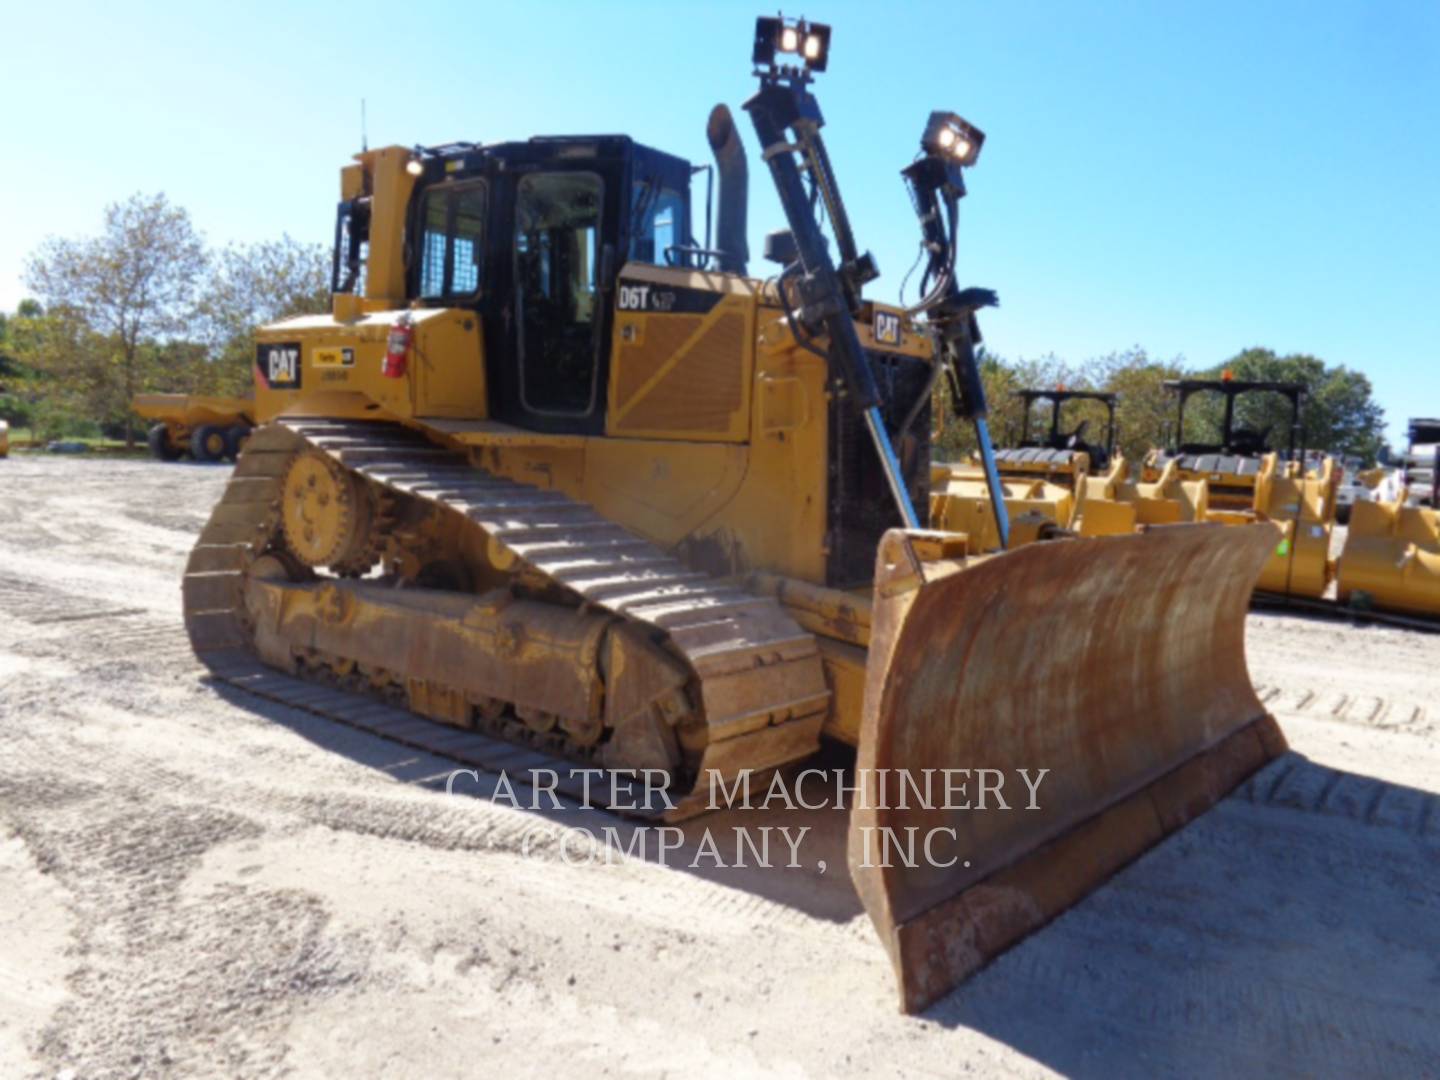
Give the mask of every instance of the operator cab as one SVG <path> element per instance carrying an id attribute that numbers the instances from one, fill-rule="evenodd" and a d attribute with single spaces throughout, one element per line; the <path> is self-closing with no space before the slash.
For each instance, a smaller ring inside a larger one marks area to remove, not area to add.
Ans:
<path id="1" fill-rule="evenodd" d="M 476 308 L 483 322 L 492 416 L 536 432 L 603 433 L 614 288 L 620 265 L 631 260 L 663 264 L 681 257 L 678 249 L 694 247 L 690 232 L 690 165 L 685 161 L 618 136 L 539 138 L 422 159 L 424 171 L 412 202 L 407 249 L 411 297 L 429 305 Z"/>
<path id="2" fill-rule="evenodd" d="M 420 306 L 472 309 L 483 326 L 491 416 L 536 432 L 602 434 L 616 279 L 626 261 L 696 267 L 707 257 L 691 235 L 690 163 L 620 135 L 587 137 L 547 137 L 496 145 L 454 144 L 421 151 L 410 165 L 417 182 L 407 210 L 404 252 L 407 298 Z M 363 252 L 356 241 L 369 231 L 343 203 L 336 238 L 336 292 L 363 289 Z"/>

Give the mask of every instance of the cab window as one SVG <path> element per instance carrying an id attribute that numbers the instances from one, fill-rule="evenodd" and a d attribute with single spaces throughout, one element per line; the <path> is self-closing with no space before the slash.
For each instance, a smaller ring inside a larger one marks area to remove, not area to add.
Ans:
<path id="1" fill-rule="evenodd" d="M 333 293 L 363 295 L 365 291 L 365 271 L 368 259 L 369 203 L 365 198 L 340 202 L 337 214 L 331 288 Z"/>
<path id="2" fill-rule="evenodd" d="M 451 299 L 472 297 L 479 292 L 482 284 L 484 222 L 487 202 L 485 185 L 481 183 L 435 189 L 425 194 L 420 217 L 421 224 L 419 242 L 420 260 L 418 294 L 423 299 Z"/>
<path id="3" fill-rule="evenodd" d="M 636 183 L 632 207 L 632 232 L 629 256 L 631 260 L 660 265 L 686 265 L 685 255 L 671 249 L 689 243 L 688 222 L 684 221 L 685 199 L 681 193 L 669 188 L 657 188 L 652 182 Z"/>
<path id="4" fill-rule="evenodd" d="M 526 174 L 517 184 L 514 249 L 521 402 L 527 410 L 555 415 L 587 415 L 595 409 L 600 338 L 598 328 L 597 266 L 603 185 L 600 176 L 585 171 Z"/>

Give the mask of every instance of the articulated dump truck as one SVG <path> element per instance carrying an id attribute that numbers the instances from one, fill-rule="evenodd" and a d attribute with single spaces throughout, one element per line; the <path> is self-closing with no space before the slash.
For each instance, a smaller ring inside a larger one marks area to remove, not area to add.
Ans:
<path id="1" fill-rule="evenodd" d="M 895 966 L 903 1008 L 919 1010 L 1224 795 L 1285 745 L 1247 678 L 1242 633 L 1251 584 L 1278 537 L 1275 527 L 1173 527 L 1093 540 L 1068 536 L 990 553 L 916 515 L 929 501 L 931 392 L 948 389 L 981 438 L 991 490 L 999 491 L 975 361 L 977 314 L 995 295 L 955 281 L 955 210 L 984 135 L 953 113 L 932 113 L 917 158 L 903 170 L 929 256 L 923 301 L 909 311 L 863 298 L 875 262 L 857 246 L 826 151 L 811 77 L 825 66 L 828 27 L 763 18 L 756 27 L 757 92 L 745 106 L 789 224 L 765 244 L 777 267 L 768 283 L 747 274 L 745 152 L 728 108 L 716 107 L 707 126 L 719 177 L 715 236 L 694 237 L 690 162 L 617 135 L 368 150 L 341 169 L 333 312 L 266 325 L 257 340 L 257 427 L 189 561 L 182 592 L 192 645 L 217 677 L 254 689 L 300 685 L 285 699 L 360 726 L 398 703 L 410 712 L 386 733 L 467 761 L 467 739 L 508 747 L 495 768 L 545 761 L 659 776 L 658 798 L 641 808 L 674 820 L 704 812 L 710 785 L 752 773 L 769 781 L 831 742 L 853 746 L 859 803 L 849 816 L 851 878 Z M 885 774 L 984 768 L 1046 773 L 1033 810 L 973 811 L 946 800 L 883 799 Z M 925 860 L 868 860 L 866 836 L 913 829 L 930 838 Z M 1002 550 L 1009 530 L 1003 499 L 992 500 Z"/>
<path id="2" fill-rule="evenodd" d="M 195 462 L 219 462 L 225 459 L 236 460 L 254 424 L 254 404 L 249 398 L 163 393 L 135 395 L 130 408 L 138 415 L 152 423 L 147 432 L 147 443 L 152 455 L 159 461 L 173 462 L 188 454 Z"/>

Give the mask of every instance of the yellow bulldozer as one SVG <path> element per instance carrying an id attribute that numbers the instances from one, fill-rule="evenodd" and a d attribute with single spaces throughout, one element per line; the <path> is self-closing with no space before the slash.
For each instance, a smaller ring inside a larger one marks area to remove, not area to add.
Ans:
<path id="1" fill-rule="evenodd" d="M 1020 429 L 1009 447 L 995 450 L 994 457 L 1011 523 L 1009 542 L 1011 547 L 1053 535 L 1055 531 L 1079 529 L 1088 487 L 1094 480 L 1123 476 L 1126 464 L 1115 449 L 1117 394 L 1060 387 L 1052 389 L 1022 389 L 1015 392 L 1023 407 Z M 935 527 L 966 534 L 974 554 L 993 550 L 999 546 L 985 465 L 978 455 L 963 464 L 934 463 L 931 476 L 930 521 Z M 1071 402 L 1095 402 L 1106 411 L 1106 429 L 1099 442 L 1088 442 L 1089 417 L 1068 429 L 1063 420 L 1064 406 Z M 1040 431 L 1033 431 L 1036 407 L 1049 412 L 1048 424 Z"/>
<path id="2" fill-rule="evenodd" d="M 1178 379 L 1164 383 L 1178 403 L 1173 447 L 1151 452 L 1143 466 L 1144 482 L 1164 486 L 1182 503 L 1181 517 L 1226 525 L 1248 525 L 1260 521 L 1276 523 L 1284 533 L 1261 572 L 1255 589 L 1278 596 L 1320 599 L 1335 576 L 1330 547 L 1336 514 L 1337 475 L 1333 458 L 1324 454 L 1312 459 L 1299 445 L 1306 385 L 1298 383 L 1236 380 L 1227 372 L 1219 379 Z M 1237 422 L 1237 401 L 1250 395 L 1278 395 L 1289 404 L 1288 431 L 1278 437 L 1287 444 L 1283 450 L 1270 449 L 1271 428 L 1249 428 Z M 1218 439 L 1186 439 L 1186 406 L 1196 394 L 1219 395 L 1224 407 L 1218 422 Z M 1203 493 L 1193 486 L 1204 482 Z"/>
<path id="3" fill-rule="evenodd" d="M 131 410 L 152 423 L 147 432 L 148 448 L 157 460 L 173 462 L 187 455 L 198 463 L 237 459 L 255 423 L 254 403 L 250 398 L 166 393 L 137 394 L 132 400 Z"/>
<path id="4" fill-rule="evenodd" d="M 957 284 L 956 210 L 985 135 L 953 112 L 931 113 L 916 159 L 902 170 L 929 254 L 922 301 L 907 310 L 862 296 L 879 271 L 857 244 L 826 149 L 812 79 L 827 66 L 830 28 L 802 20 L 760 18 L 752 55 L 760 85 L 745 107 L 789 226 L 766 239 L 770 280 L 747 273 L 745 150 L 728 108 L 716 106 L 707 128 L 719 180 L 715 236 L 694 237 L 690 162 L 617 135 L 365 150 L 340 171 L 333 312 L 274 322 L 257 335 L 255 430 L 186 567 L 184 614 L 194 649 L 217 676 L 256 689 L 311 680 L 285 699 L 365 727 L 387 699 L 418 715 L 384 731 L 465 760 L 467 739 L 506 740 L 509 769 L 545 760 L 659 778 L 645 810 L 675 820 L 706 811 L 716 780 L 781 776 L 828 741 L 854 747 L 857 799 L 849 818 L 851 879 L 894 963 L 903 1008 L 920 1009 L 1229 791 L 1285 746 L 1245 675 L 1244 620 L 1252 581 L 1280 536 L 1274 526 L 1164 528 L 1121 537 L 1054 540 L 1008 551 L 1005 499 L 991 499 L 999 553 L 975 555 L 970 538 L 916 515 L 929 504 L 931 388 L 942 381 L 976 429 L 991 492 L 1000 491 L 975 359 L 979 312 L 995 294 Z M 974 809 L 966 799 L 892 797 L 898 786 L 970 769 L 1047 771 L 1031 809 Z M 924 857 L 872 858 L 877 835 L 924 838 Z"/>

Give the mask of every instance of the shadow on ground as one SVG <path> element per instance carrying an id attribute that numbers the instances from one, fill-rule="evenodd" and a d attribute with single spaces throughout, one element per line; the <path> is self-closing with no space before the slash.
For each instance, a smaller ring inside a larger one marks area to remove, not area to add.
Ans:
<path id="1" fill-rule="evenodd" d="M 1011 950 L 926 1012 L 929 1021 L 981 1031 L 1062 1074 L 1085 1077 L 1251 1074 L 1328 1075 L 1362 1068 L 1409 1075 L 1432 1073 L 1440 1056 L 1440 803 L 1435 794 L 1321 766 L 1293 752 L 1273 762 L 1222 803 L 1142 857 L 1078 905 Z M 685 823 L 678 845 L 660 857 L 653 842 L 635 850 L 646 859 L 781 903 L 816 918 L 843 923 L 863 913 L 845 868 L 846 812 L 832 805 L 822 810 L 722 811 Z M 320 747 L 402 781 L 443 791 L 458 764 L 217 682 L 216 692 L 239 707 L 283 725 Z M 690 865 L 707 829 L 732 862 L 731 831 L 740 825 L 807 828 L 797 869 L 785 865 L 789 849 L 775 837 L 769 867 Z M 546 799 L 528 812 L 599 839 L 608 827 L 625 847 L 647 825 L 561 797 L 558 811 Z M 510 803 L 493 774 L 467 772 L 453 784 L 456 796 Z M 831 753 L 818 767 L 844 768 L 844 751 Z M 532 793 L 516 782 L 514 796 L 525 805 Z"/>
<path id="2" fill-rule="evenodd" d="M 625 853 L 780 903 L 816 918 L 845 923 L 863 912 L 846 870 L 847 813 L 835 797 L 835 772 L 847 772 L 853 764 L 853 751 L 830 745 L 806 767 L 826 771 L 826 780 L 812 775 L 800 790 L 811 809 L 789 808 L 773 799 L 767 804 L 768 781 L 756 779 L 746 809 L 724 809 L 721 796 L 718 810 L 661 830 L 662 824 L 584 805 L 562 794 L 534 792 L 527 784 L 529 773 L 511 774 L 505 787 L 499 776 L 248 692 L 223 682 L 210 682 L 216 693 L 237 707 L 272 720 L 322 748 L 398 779 L 462 797 L 488 800 L 521 809 L 582 834 L 566 845 L 567 856 L 581 862 L 588 857 L 603 858 L 605 843 L 618 854 Z"/>
<path id="3" fill-rule="evenodd" d="M 1217 807 L 1160 845 L 1070 911 L 1002 957 L 931 1010 L 932 1020 L 982 1031 L 1065 1075 L 1082 1077 L 1389 1074 L 1434 1076 L 1440 1050 L 1440 799 L 1430 793 L 1320 766 L 1292 752 L 1278 760 Z"/>

